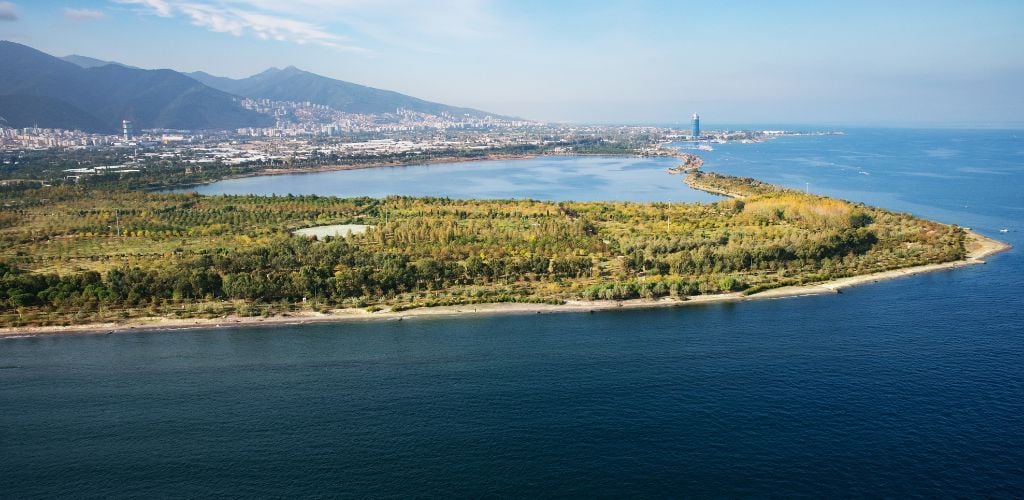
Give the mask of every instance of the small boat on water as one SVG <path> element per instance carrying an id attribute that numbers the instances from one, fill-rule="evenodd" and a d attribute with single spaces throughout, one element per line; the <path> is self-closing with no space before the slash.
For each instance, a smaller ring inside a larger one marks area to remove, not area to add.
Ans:
<path id="1" fill-rule="evenodd" d="M 1002 233 L 1007 233 L 1010 231 L 1006 228 L 1004 228 L 999 230 L 1001 234 Z"/>

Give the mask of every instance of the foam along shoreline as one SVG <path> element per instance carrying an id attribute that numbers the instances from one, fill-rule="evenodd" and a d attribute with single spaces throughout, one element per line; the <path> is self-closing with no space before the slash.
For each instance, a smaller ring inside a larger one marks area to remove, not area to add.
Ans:
<path id="1" fill-rule="evenodd" d="M 274 326 L 287 326 L 303 324 L 381 321 L 400 321 L 428 317 L 445 317 L 473 315 L 571 313 L 584 313 L 611 310 L 657 308 L 784 298 L 837 293 L 844 288 L 925 273 L 985 263 L 984 258 L 1011 249 L 1010 245 L 967 230 L 968 253 L 966 259 L 944 263 L 924 265 L 838 279 L 816 284 L 781 287 L 746 296 L 739 292 L 723 294 L 693 296 L 683 300 L 672 298 L 592 301 L 572 300 L 560 305 L 517 303 L 476 304 L 413 309 L 397 312 L 386 310 L 372 313 L 362 309 L 340 309 L 327 313 L 305 311 L 270 317 L 241 317 L 233 316 L 211 319 L 199 319 L 139 318 L 116 323 L 100 323 L 66 326 L 0 328 L 0 339 L 53 334 L 100 334 L 139 331 L 167 331 L 229 327 Z"/>

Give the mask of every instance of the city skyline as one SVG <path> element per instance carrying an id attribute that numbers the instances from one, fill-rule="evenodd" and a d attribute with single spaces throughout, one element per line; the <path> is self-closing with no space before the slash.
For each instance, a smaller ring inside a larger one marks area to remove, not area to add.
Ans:
<path id="1" fill-rule="evenodd" d="M 0 38 L 34 46 L 57 56 L 76 54 L 143 67 L 208 72 L 237 79 L 273 67 L 293 65 L 322 75 L 441 102 L 544 121 L 648 123 L 685 123 L 695 110 L 712 118 L 712 123 L 793 123 L 952 126 L 1021 126 L 1024 113 L 1024 54 L 1024 5 L 1015 2 L 859 4 L 815 6 L 786 2 L 765 6 L 746 2 L 717 8 L 694 3 L 515 3 L 465 0 L 432 3 L 428 6 L 402 0 L 381 2 L 302 0 L 283 6 L 264 0 L 94 0 L 75 3 L 0 1 Z"/>

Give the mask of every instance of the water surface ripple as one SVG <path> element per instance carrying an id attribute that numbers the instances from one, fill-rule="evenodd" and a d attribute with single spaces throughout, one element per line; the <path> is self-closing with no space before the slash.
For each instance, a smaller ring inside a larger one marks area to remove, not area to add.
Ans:
<path id="1" fill-rule="evenodd" d="M 857 287 L 837 295 L 660 310 L 428 319 L 372 323 L 0 339 L 0 497 L 414 496 L 648 496 L 942 496 L 1022 497 L 1024 488 L 1024 302 L 1020 299 L 1024 148 L 1019 132 L 850 130 L 847 136 L 788 138 L 757 145 L 727 144 L 706 155 L 710 168 L 830 194 L 969 226 L 1017 245 L 984 265 Z"/>

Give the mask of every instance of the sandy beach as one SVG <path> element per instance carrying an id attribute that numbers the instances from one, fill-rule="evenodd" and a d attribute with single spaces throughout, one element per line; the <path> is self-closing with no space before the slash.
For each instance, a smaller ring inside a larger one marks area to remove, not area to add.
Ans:
<path id="1" fill-rule="evenodd" d="M 833 280 L 816 284 L 782 287 L 746 296 L 739 292 L 723 294 L 693 296 L 683 300 L 668 297 L 657 299 L 638 299 L 618 301 L 604 300 L 596 301 L 572 300 L 560 305 L 517 303 L 478 304 L 411 309 L 397 312 L 386 310 L 371 313 L 363 309 L 339 309 L 326 313 L 305 311 L 270 317 L 246 317 L 230 316 L 212 319 L 172 319 L 156 317 L 131 319 L 115 323 L 100 323 L 66 326 L 0 328 L 0 338 L 58 334 L 99 334 L 157 330 L 172 331 L 189 329 L 261 326 L 280 326 L 319 323 L 414 320 L 418 318 L 463 316 L 467 315 L 581 313 L 613 310 L 687 306 L 691 305 L 773 299 L 837 293 L 844 288 L 925 273 L 986 263 L 984 258 L 1011 248 L 1008 244 L 968 231 L 968 256 L 964 260 L 912 267 Z"/>

